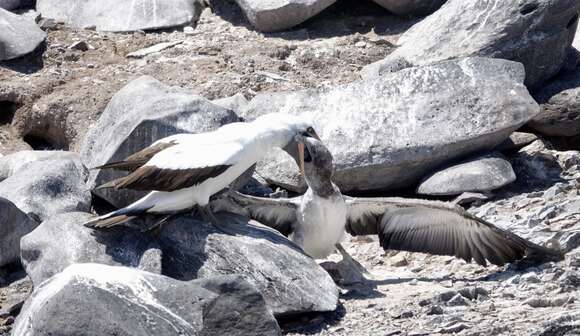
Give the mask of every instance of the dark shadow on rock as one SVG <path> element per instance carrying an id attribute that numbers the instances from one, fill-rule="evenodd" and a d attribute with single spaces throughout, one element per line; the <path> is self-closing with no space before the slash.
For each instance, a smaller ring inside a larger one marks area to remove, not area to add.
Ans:
<path id="1" fill-rule="evenodd" d="M 326 38 L 350 35 L 357 33 L 365 34 L 373 30 L 377 35 L 394 35 L 402 33 L 421 19 L 411 19 L 398 17 L 392 14 L 382 7 L 370 0 L 338 0 L 338 1 L 310 19 L 290 29 L 278 32 L 263 33 L 266 37 L 279 38 L 291 41 L 301 41 L 318 38 Z M 243 26 L 250 30 L 255 30 L 240 7 L 232 0 L 211 3 L 211 10 L 216 15 L 236 26 Z"/>
<path id="2" fill-rule="evenodd" d="M 332 312 L 320 313 L 308 313 L 296 315 L 289 317 L 277 319 L 278 323 L 284 334 L 293 333 L 298 333 L 304 335 L 316 335 L 332 326 L 336 325 L 343 319 L 346 314 L 346 310 L 343 304 L 340 302 L 336 310 Z"/>
<path id="3" fill-rule="evenodd" d="M 32 74 L 41 70 L 44 66 L 43 55 L 47 48 L 46 42 L 43 42 L 36 50 L 31 53 L 15 59 L 11 60 L 4 61 L 0 61 L 0 68 L 5 68 L 17 72 L 24 74 Z"/>

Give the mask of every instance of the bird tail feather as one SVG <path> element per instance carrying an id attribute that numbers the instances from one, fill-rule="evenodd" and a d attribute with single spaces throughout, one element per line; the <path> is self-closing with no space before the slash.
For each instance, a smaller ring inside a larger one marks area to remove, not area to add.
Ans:
<path id="1" fill-rule="evenodd" d="M 127 209 L 119 209 L 121 210 L 114 211 L 108 214 L 101 216 L 96 217 L 82 224 L 86 227 L 93 228 L 109 228 L 120 225 L 129 221 L 137 217 L 138 213 Z"/>

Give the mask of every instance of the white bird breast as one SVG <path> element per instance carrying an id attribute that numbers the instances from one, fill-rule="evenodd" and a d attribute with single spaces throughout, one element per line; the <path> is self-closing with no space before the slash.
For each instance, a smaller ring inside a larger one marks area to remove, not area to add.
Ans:
<path id="1" fill-rule="evenodd" d="M 334 195 L 328 198 L 324 198 L 314 195 L 310 188 L 303 197 L 302 203 L 300 207 L 300 216 L 298 220 L 301 222 L 292 238 L 307 254 L 314 258 L 325 258 L 333 252 L 336 244 L 343 240 L 344 235 L 347 210 L 346 205 L 341 195 Z"/>

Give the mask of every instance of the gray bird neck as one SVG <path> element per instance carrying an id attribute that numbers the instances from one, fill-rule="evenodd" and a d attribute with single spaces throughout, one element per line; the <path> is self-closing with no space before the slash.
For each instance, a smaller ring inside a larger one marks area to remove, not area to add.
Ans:
<path id="1" fill-rule="evenodd" d="M 340 192 L 336 186 L 332 181 L 331 174 L 326 175 L 314 174 L 309 174 L 309 172 L 306 172 L 306 177 L 305 179 L 307 184 L 314 194 L 320 197 L 327 198 L 340 193 Z"/>

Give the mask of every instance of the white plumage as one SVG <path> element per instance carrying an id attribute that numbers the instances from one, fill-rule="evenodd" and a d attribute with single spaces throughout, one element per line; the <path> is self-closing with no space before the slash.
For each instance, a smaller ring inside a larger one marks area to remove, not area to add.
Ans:
<path id="1" fill-rule="evenodd" d="M 126 207 L 95 219 L 85 224 L 96 227 L 116 225 L 141 213 L 174 213 L 189 209 L 196 205 L 206 206 L 211 196 L 225 188 L 254 164 L 269 153 L 275 147 L 284 148 L 293 142 L 296 135 L 303 134 L 317 137 L 316 133 L 305 119 L 283 114 L 270 114 L 261 117 L 250 123 L 235 123 L 226 125 L 215 131 L 199 134 L 178 134 L 159 140 L 146 149 L 128 158 L 123 164 L 130 163 L 132 157 L 140 157 L 159 148 L 146 162 L 126 177 L 111 182 L 106 186 L 119 189 L 154 190 L 143 198 Z M 105 168 L 118 167 L 120 163 L 113 163 L 101 167 Z"/>

